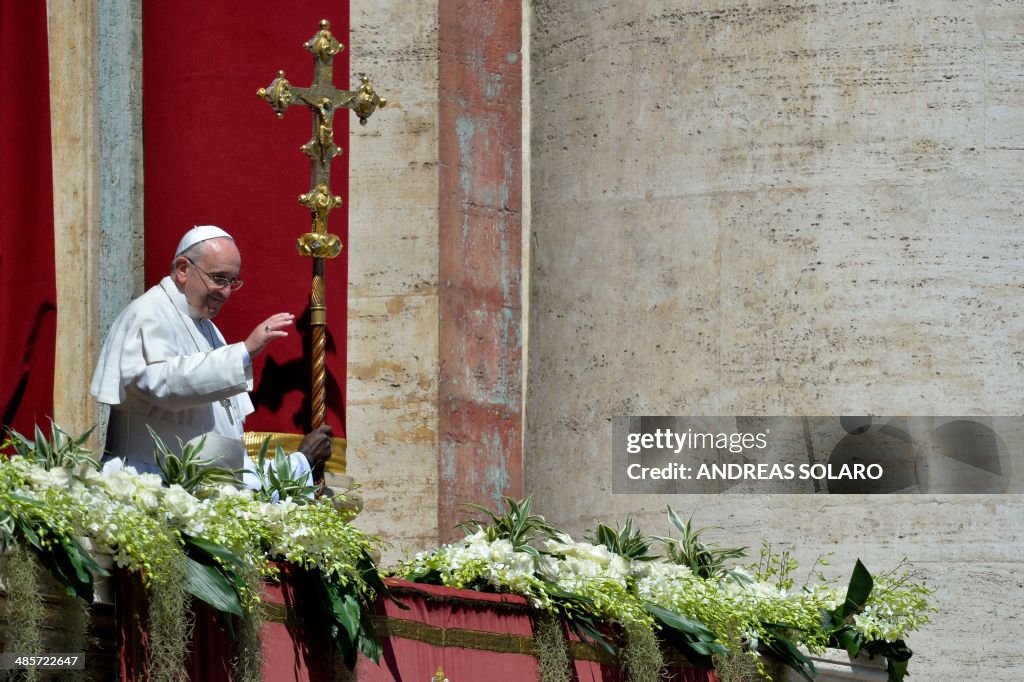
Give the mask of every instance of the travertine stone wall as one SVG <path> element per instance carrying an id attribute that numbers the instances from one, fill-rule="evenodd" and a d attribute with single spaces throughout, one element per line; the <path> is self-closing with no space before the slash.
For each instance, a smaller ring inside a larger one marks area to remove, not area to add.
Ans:
<path id="1" fill-rule="evenodd" d="M 93 68 L 99 50 L 95 38 L 97 1 L 74 3 L 47 2 L 47 34 L 49 43 L 51 144 L 54 203 L 54 232 L 57 299 L 62 303 L 57 309 L 56 346 L 59 350 L 54 360 L 54 421 L 70 433 L 82 434 L 97 422 L 98 411 L 81 379 L 81 368 L 91 366 L 99 348 L 98 337 L 90 332 L 99 328 L 100 300 L 97 283 L 100 262 L 99 201 L 100 177 L 98 159 L 100 143 L 97 130 L 98 110 L 93 94 L 96 90 L 96 74 Z M 75 102 L 76 106 L 60 106 L 66 102 Z"/>
<path id="2" fill-rule="evenodd" d="M 55 359 L 54 421 L 75 435 L 96 426 L 90 444 L 96 452 L 104 441 L 107 407 L 98 405 L 88 393 L 92 367 L 109 325 L 128 301 L 142 292 L 143 274 L 141 79 L 141 0 L 98 0 L 80 3 L 48 2 L 48 34 L 51 71 L 50 86 L 54 205 L 58 286 L 58 353 Z M 60 103 L 77 102 L 73 107 Z"/>
<path id="3" fill-rule="evenodd" d="M 366 509 L 357 522 L 365 529 L 376 532 L 392 544 L 384 561 L 402 556 L 405 549 L 419 550 L 437 544 L 438 219 L 437 214 L 437 4 L 415 0 L 351 3 L 351 73 L 367 73 L 388 103 L 365 127 L 353 123 L 347 153 L 350 157 L 349 315 L 347 404 L 348 470 L 361 484 Z"/>
<path id="4" fill-rule="evenodd" d="M 142 0 L 100 0 L 97 21 L 96 95 L 99 107 L 100 241 L 100 289 L 99 338 L 103 339 L 114 319 L 129 302 L 144 291 L 142 107 Z"/>
<path id="5" fill-rule="evenodd" d="M 1024 9 L 1016 2 L 811 1 L 799 2 L 598 0 L 572 3 L 534 2 L 531 38 L 531 269 L 526 416 L 526 487 L 547 517 L 580 533 L 599 519 L 638 517 L 647 532 L 666 533 L 665 504 L 725 531 L 710 533 L 721 544 L 796 546 L 804 564 L 822 551 L 835 551 L 835 570 L 847 570 L 858 556 L 874 571 L 893 566 L 906 555 L 926 572 L 938 590 L 936 622 L 909 641 L 916 654 L 910 671 L 922 679 L 1024 680 L 1024 662 L 1016 642 L 1019 604 L 1024 598 L 1024 501 L 1017 497 L 623 496 L 611 495 L 611 416 L 629 414 L 927 415 L 1021 414 L 1024 259 Z"/>
<path id="6" fill-rule="evenodd" d="M 142 112 L 142 0 L 99 0 L 97 13 L 96 96 L 98 105 L 99 191 L 99 224 L 98 339 L 102 342 L 115 318 L 126 305 L 144 291 L 143 150 Z M 86 402 L 98 410 L 93 438 L 94 450 L 98 452 L 105 439 L 109 406 L 95 403 L 89 395 Z M 78 370 L 80 390 L 87 392 L 92 366 Z"/>

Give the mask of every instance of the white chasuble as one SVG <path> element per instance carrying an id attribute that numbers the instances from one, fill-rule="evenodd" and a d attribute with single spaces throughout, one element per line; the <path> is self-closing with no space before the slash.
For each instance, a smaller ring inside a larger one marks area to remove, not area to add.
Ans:
<path id="1" fill-rule="evenodd" d="M 242 440 L 244 418 L 254 410 L 247 391 L 252 389 L 252 371 L 243 343 L 228 345 L 211 320 L 199 318 L 171 278 L 167 277 L 129 304 L 115 320 L 105 340 L 90 389 L 99 402 L 112 406 L 107 437 L 107 457 L 124 458 L 128 464 L 152 471 L 154 443 L 146 427 L 152 428 L 172 451 L 178 451 L 178 439 L 189 441 L 209 433 L 203 459 L 224 455 L 217 465 L 243 467 L 244 451 Z"/>

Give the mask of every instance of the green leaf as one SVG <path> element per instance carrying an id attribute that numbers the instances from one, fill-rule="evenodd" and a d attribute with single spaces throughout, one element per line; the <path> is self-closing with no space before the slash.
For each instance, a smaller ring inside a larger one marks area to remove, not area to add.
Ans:
<path id="1" fill-rule="evenodd" d="M 881 655 L 886 658 L 887 664 L 888 682 L 902 682 L 907 674 L 908 663 L 913 654 L 904 641 L 900 639 L 893 642 L 878 640 L 870 642 L 863 646 L 863 650 L 874 656 Z"/>
<path id="2" fill-rule="evenodd" d="M 375 663 L 379 663 L 383 648 L 378 636 L 373 625 L 372 619 L 369 613 L 363 611 L 361 614 L 360 629 L 358 647 L 360 652 Z M 401 606 L 408 608 L 404 605 Z"/>
<path id="3" fill-rule="evenodd" d="M 49 469 L 52 463 L 50 455 L 50 450 L 49 445 L 46 439 L 38 425 L 35 425 L 34 429 L 35 443 L 35 448 L 37 456 L 43 458 L 43 463 L 46 469 Z"/>
<path id="4" fill-rule="evenodd" d="M 865 639 L 863 635 L 851 627 L 844 627 L 837 631 L 833 635 L 843 649 L 844 649 L 852 656 L 857 656 L 865 643 Z"/>
<path id="5" fill-rule="evenodd" d="M 75 538 L 71 538 L 67 541 L 73 549 L 74 553 L 81 565 L 94 575 L 109 576 L 110 572 L 98 564 L 90 553 L 82 547 L 80 543 Z"/>
<path id="6" fill-rule="evenodd" d="M 324 578 L 322 572 L 318 572 L 321 577 L 322 587 L 328 598 L 327 602 L 334 620 L 343 630 L 350 642 L 354 642 L 358 635 L 360 624 L 360 604 L 357 598 L 349 591 L 342 589 L 335 581 Z"/>
<path id="7" fill-rule="evenodd" d="M 383 597 L 388 599 L 400 608 L 407 611 L 410 607 L 396 598 L 394 594 L 383 581 L 374 561 L 364 549 L 361 552 L 359 557 L 356 562 L 356 568 L 364 582 L 378 597 Z M 434 572 L 437 576 L 438 584 L 442 584 L 440 581 L 440 574 L 435 568 Z"/>
<path id="8" fill-rule="evenodd" d="M 861 561 L 858 559 L 853 570 L 844 604 L 842 606 L 842 614 L 843 619 L 862 610 L 873 588 L 873 578 Z"/>
<path id="9" fill-rule="evenodd" d="M 209 559 L 203 562 L 210 565 L 212 558 L 216 558 L 227 564 L 236 566 L 240 568 L 244 568 L 244 563 L 240 557 L 228 549 L 217 543 L 199 537 L 184 535 L 183 539 L 186 546 L 186 550 L 192 554 L 196 552 Z"/>
<path id="10" fill-rule="evenodd" d="M 667 511 L 670 522 L 684 537 L 690 535 L 689 528 L 689 523 L 684 525 L 675 511 L 668 505 Z"/>
<path id="11" fill-rule="evenodd" d="M 19 523 L 21 534 L 38 550 L 43 553 L 46 551 L 34 529 L 25 523 Z M 11 497 L 15 497 L 13 494 Z"/>
<path id="12" fill-rule="evenodd" d="M 200 599 L 219 611 L 243 617 L 240 601 L 237 593 L 229 580 L 215 567 L 202 564 L 191 558 L 186 556 L 186 587 L 191 594 Z"/>
<path id="13" fill-rule="evenodd" d="M 705 667 L 713 667 L 712 655 L 728 655 L 729 649 L 718 640 L 717 635 L 703 624 L 650 602 L 645 602 L 644 607 L 662 628 L 666 640 L 685 655 L 695 665 Z"/>
<path id="14" fill-rule="evenodd" d="M 81 564 L 63 542 L 57 542 L 46 550 L 37 550 L 37 556 L 41 564 L 64 586 L 66 593 L 70 596 L 78 596 L 90 603 L 93 601 L 93 583 L 92 576 Z"/>
<path id="15" fill-rule="evenodd" d="M 646 602 L 644 606 L 648 613 L 677 630 L 696 636 L 709 641 L 717 640 L 715 633 L 701 623 L 690 619 L 682 615 L 650 602 Z M 721 653 L 728 653 L 724 649 Z"/>
<path id="16" fill-rule="evenodd" d="M 351 641 L 356 641 L 359 632 L 361 611 L 358 599 L 354 595 L 350 594 L 341 595 L 340 604 L 340 608 L 335 611 L 339 623 L 345 630 Z"/>
<path id="17" fill-rule="evenodd" d="M 89 437 L 95 429 L 97 425 L 94 425 L 82 434 L 77 438 L 73 440 L 72 445 L 73 447 L 78 448 L 83 447 Z"/>
<path id="18" fill-rule="evenodd" d="M 325 599 L 327 614 L 332 624 L 331 628 L 332 638 L 349 670 L 354 670 L 359 649 L 358 644 L 362 630 L 361 625 L 360 604 L 357 598 L 333 580 L 324 575 L 322 571 L 316 570 L 311 573 Z"/>
<path id="19" fill-rule="evenodd" d="M 771 637 L 764 645 L 784 663 L 810 682 L 813 682 L 816 672 L 813 662 L 798 649 L 790 639 L 774 631 Z"/>
<path id="20" fill-rule="evenodd" d="M 589 617 L 576 614 L 575 617 L 566 618 L 567 624 L 583 642 L 592 645 L 596 645 L 613 657 L 617 657 L 617 651 L 607 640 L 602 632 L 597 628 Z"/>
<path id="21" fill-rule="evenodd" d="M 903 662 L 909 661 L 913 654 L 902 638 L 893 642 L 886 642 L 887 646 L 884 654 L 887 659 Z"/>
<path id="22" fill-rule="evenodd" d="M 908 660 L 898 661 L 887 657 L 887 664 L 888 682 L 902 682 L 907 674 Z"/>

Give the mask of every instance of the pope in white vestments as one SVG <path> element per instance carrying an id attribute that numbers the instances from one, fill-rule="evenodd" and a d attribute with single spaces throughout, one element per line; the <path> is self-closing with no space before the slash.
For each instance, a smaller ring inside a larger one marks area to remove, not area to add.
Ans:
<path id="1" fill-rule="evenodd" d="M 129 304 L 114 321 L 102 348 L 91 386 L 92 395 L 111 407 L 106 442 L 105 469 L 129 465 L 140 471 L 159 473 L 154 460 L 154 444 L 147 425 L 170 447 L 206 436 L 203 457 L 217 460 L 218 465 L 248 469 L 243 481 L 250 487 L 258 487 L 253 465 L 242 444 L 244 418 L 254 410 L 247 392 L 253 388 L 251 359 L 273 341 L 288 335 L 284 328 L 294 323 L 294 315 L 280 312 L 261 323 L 244 342 L 228 344 L 211 320 L 242 282 L 238 277 L 242 260 L 232 237 L 215 226 L 200 226 L 188 231 L 178 244 L 170 275 Z M 305 437 L 300 451 L 290 456 L 294 474 L 306 474 L 312 482 L 311 467 L 330 456 L 331 427 L 323 427 Z"/>

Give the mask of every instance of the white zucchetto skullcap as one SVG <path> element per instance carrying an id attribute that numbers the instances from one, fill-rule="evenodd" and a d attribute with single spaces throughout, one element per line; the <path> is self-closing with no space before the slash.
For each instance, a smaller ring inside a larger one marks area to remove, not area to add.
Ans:
<path id="1" fill-rule="evenodd" d="M 200 242 L 216 238 L 227 238 L 233 241 L 233 237 L 221 228 L 211 225 L 204 225 L 200 226 L 196 226 L 186 232 L 179 242 L 175 254 L 176 258 L 189 248 Z"/>

